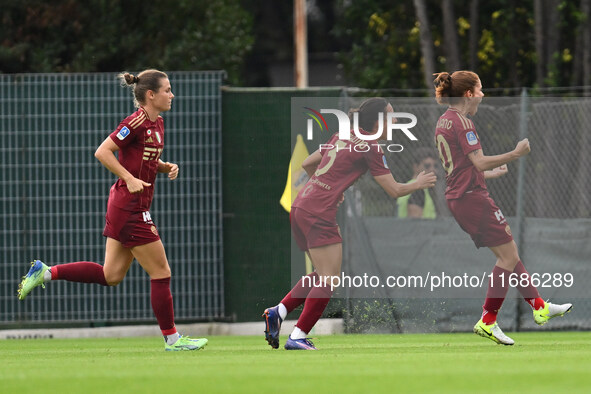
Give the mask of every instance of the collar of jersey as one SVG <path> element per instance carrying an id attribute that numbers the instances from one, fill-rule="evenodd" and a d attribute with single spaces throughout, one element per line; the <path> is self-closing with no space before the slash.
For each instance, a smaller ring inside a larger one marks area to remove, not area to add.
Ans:
<path id="1" fill-rule="evenodd" d="M 155 121 L 151 121 L 149 117 L 149 115 L 146 110 L 142 107 L 139 108 L 142 110 L 146 117 L 146 120 L 153 124 L 157 122 L 158 118 L 157 116 L 157 119 Z"/>

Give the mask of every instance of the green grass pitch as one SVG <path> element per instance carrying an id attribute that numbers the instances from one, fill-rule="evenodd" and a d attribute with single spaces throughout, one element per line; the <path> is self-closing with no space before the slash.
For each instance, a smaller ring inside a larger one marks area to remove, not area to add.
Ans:
<path id="1" fill-rule="evenodd" d="M 591 332 L 528 332 L 510 334 L 517 343 L 511 347 L 498 345 L 472 334 L 335 335 L 318 337 L 315 342 L 319 352 L 272 350 L 261 337 L 211 337 L 207 348 L 197 352 L 164 352 L 161 338 L 7 340 L 0 342 L 0 393 L 216 393 L 221 392 L 244 393 L 296 393 L 448 392 L 452 393 L 463 392 L 537 392 L 560 393 L 591 392 Z"/>

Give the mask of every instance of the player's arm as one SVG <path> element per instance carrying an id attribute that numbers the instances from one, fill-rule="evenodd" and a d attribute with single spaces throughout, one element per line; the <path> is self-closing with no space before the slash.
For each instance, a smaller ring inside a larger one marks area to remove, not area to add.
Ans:
<path id="1" fill-rule="evenodd" d="M 373 176 L 376 181 L 390 196 L 396 198 L 410 194 L 418 190 L 433 187 L 436 181 L 436 175 L 432 172 L 426 174 L 423 170 L 417 177 L 415 182 L 402 184 L 395 181 L 392 174 Z"/>
<path id="2" fill-rule="evenodd" d="M 316 170 L 322 159 L 322 154 L 317 150 L 311 154 L 303 161 L 302 166 L 302 167 L 307 173 L 310 178 L 313 176 Z"/>
<path id="3" fill-rule="evenodd" d="M 175 163 L 165 162 L 159 159 L 158 162 L 158 172 L 161 173 L 167 173 L 169 178 L 169 179 L 173 180 L 177 178 L 179 170 L 179 166 Z"/>
<path id="4" fill-rule="evenodd" d="M 414 218 L 421 218 L 423 215 L 423 208 L 425 204 L 425 192 L 417 191 L 419 192 L 412 193 L 409 197 L 407 203 L 407 217 Z"/>
<path id="5" fill-rule="evenodd" d="M 417 218 L 421 218 L 423 214 L 423 207 L 419 206 L 415 204 L 409 203 L 407 206 L 407 216 L 410 217 Z"/>
<path id="6" fill-rule="evenodd" d="M 525 155 L 530 152 L 530 146 L 527 137 L 525 140 L 519 141 L 515 149 L 504 154 L 489 156 L 484 155 L 481 149 L 477 149 L 469 153 L 468 152 L 468 157 L 476 168 L 482 172 L 496 168 L 513 161 Z"/>
<path id="7" fill-rule="evenodd" d="M 503 165 L 490 170 L 484 171 L 484 178 L 487 179 L 491 179 L 500 177 L 504 175 L 508 172 L 508 168 L 507 165 Z"/>
<path id="8" fill-rule="evenodd" d="M 125 182 L 130 193 L 137 193 L 142 192 L 144 187 L 152 185 L 151 184 L 136 178 L 120 164 L 114 153 L 120 149 L 109 136 L 100 145 L 95 152 L 95 156 L 101 163 L 104 166 L 111 172 L 120 178 Z"/>

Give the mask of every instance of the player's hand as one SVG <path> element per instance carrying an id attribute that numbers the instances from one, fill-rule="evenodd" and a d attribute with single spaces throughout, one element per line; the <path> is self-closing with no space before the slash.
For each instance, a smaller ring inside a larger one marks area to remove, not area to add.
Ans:
<path id="1" fill-rule="evenodd" d="M 132 194 L 140 193 L 143 192 L 144 188 L 147 187 L 151 186 L 151 184 L 137 178 L 134 178 L 126 182 L 127 187 L 129 192 Z"/>
<path id="2" fill-rule="evenodd" d="M 528 139 L 526 138 L 518 142 L 514 151 L 517 153 L 519 157 L 521 157 L 529 153 L 531 149 L 530 150 L 530 145 Z"/>
<path id="3" fill-rule="evenodd" d="M 421 171 L 418 175 L 416 179 L 416 182 L 420 189 L 430 188 L 434 186 L 437 179 L 436 174 L 435 176 L 434 172 L 425 173 L 425 171 Z"/>
<path id="4" fill-rule="evenodd" d="M 338 207 L 344 202 L 345 197 L 344 193 L 342 194 L 341 195 L 341 196 L 337 204 L 337 208 Z"/>
<path id="5" fill-rule="evenodd" d="M 488 178 L 497 178 L 506 174 L 507 172 L 508 174 L 508 169 L 507 165 L 503 165 L 499 167 L 497 167 L 489 171 Z"/>
<path id="6" fill-rule="evenodd" d="M 178 176 L 179 170 L 179 166 L 175 163 L 165 162 L 164 165 L 164 172 L 168 173 L 168 176 L 170 180 L 175 180 Z"/>

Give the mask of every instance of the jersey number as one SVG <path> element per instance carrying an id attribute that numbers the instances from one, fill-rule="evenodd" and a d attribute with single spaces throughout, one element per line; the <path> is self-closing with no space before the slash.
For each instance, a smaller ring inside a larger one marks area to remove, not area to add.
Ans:
<path id="1" fill-rule="evenodd" d="M 439 134 L 436 139 L 436 142 L 439 153 L 440 159 L 443 167 L 448 175 L 452 173 L 454 166 L 453 162 L 450 148 L 448 143 L 443 136 L 444 135 Z"/>
<path id="2" fill-rule="evenodd" d="M 329 160 L 322 168 L 318 168 L 315 173 L 315 176 L 319 176 L 326 173 L 332 166 L 333 165 L 336 158 L 336 154 L 337 154 L 339 150 L 343 149 L 346 145 L 346 142 L 339 140 L 335 142 L 335 144 L 334 148 L 333 148 L 327 152 L 328 158 L 329 156 Z"/>

